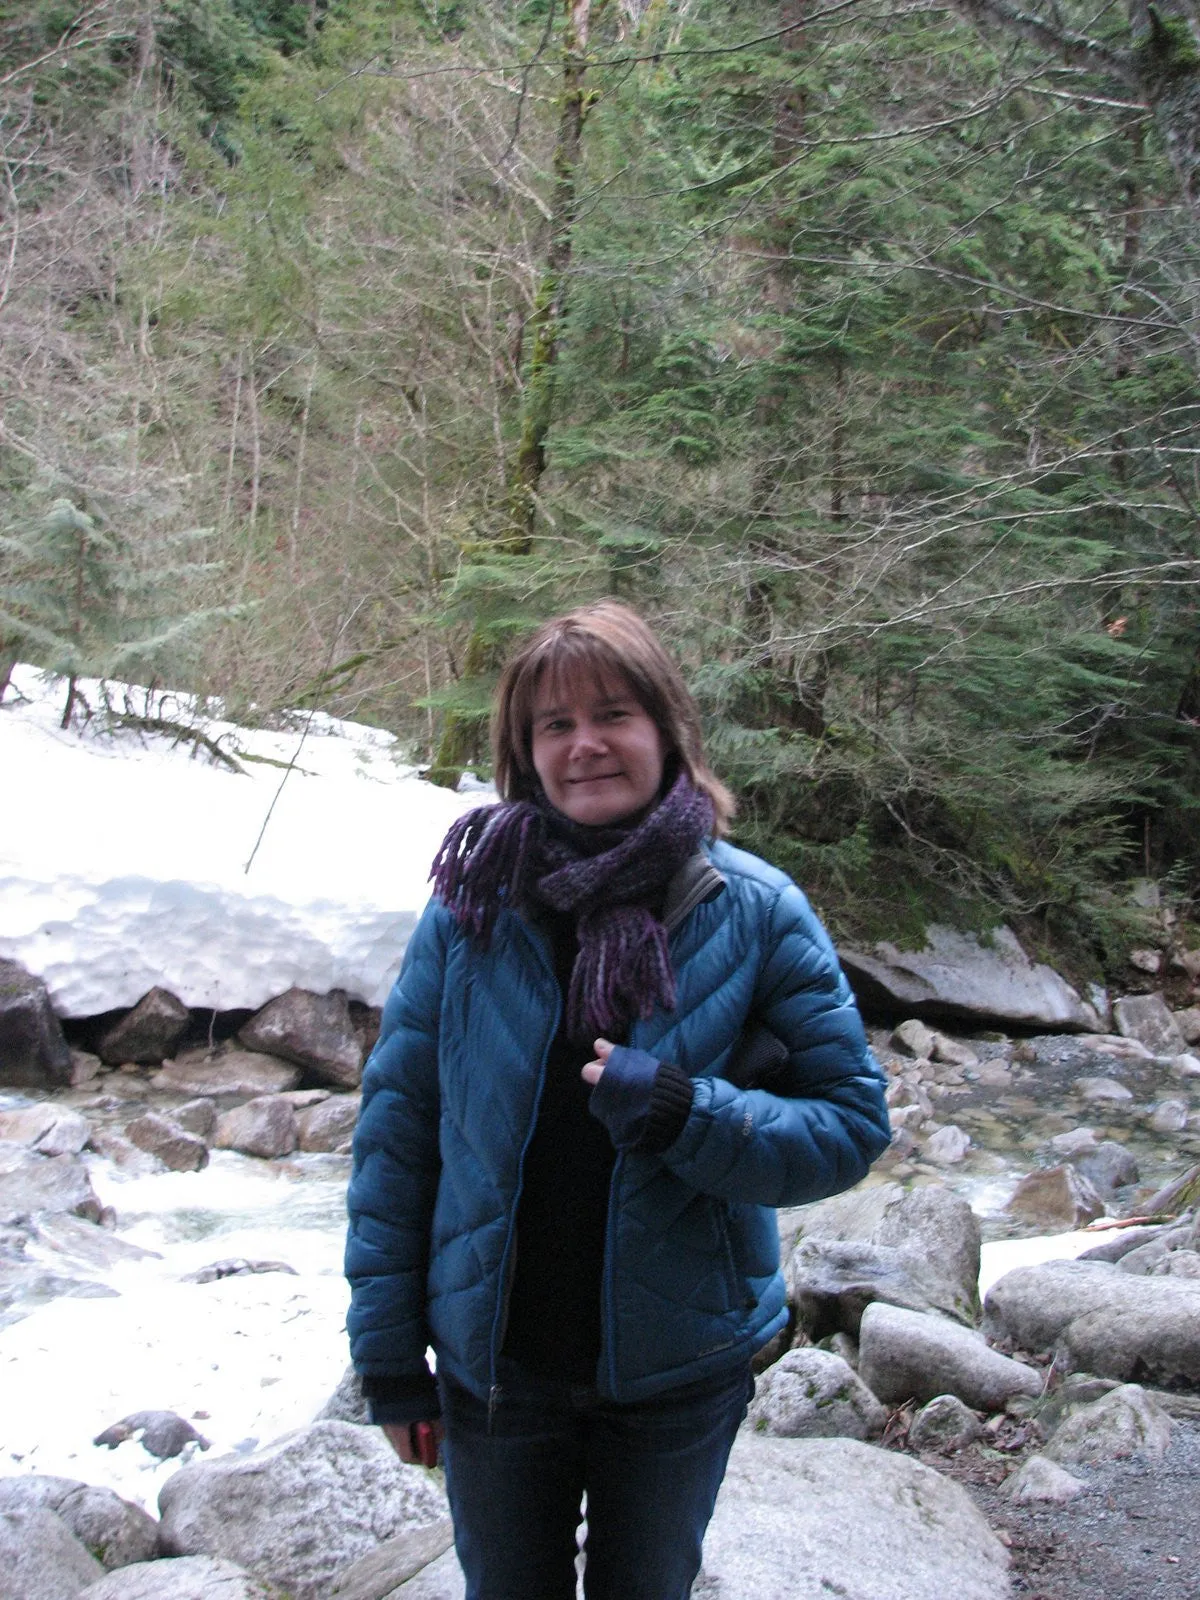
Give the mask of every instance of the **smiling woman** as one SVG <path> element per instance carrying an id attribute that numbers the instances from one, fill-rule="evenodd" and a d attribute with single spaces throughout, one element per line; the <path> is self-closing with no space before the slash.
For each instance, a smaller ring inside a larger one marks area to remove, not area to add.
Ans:
<path id="1" fill-rule="evenodd" d="M 733 1438 L 752 1390 L 748 1362 L 788 1321 L 773 1207 L 816 1199 L 854 1184 L 889 1140 L 882 1081 L 831 945 L 798 889 L 779 871 L 723 842 L 733 801 L 706 763 L 698 716 L 678 668 L 637 614 L 608 601 L 550 621 L 517 651 L 500 681 L 493 727 L 499 804 L 474 811 L 453 824 L 434 863 L 435 897 L 414 934 L 366 1074 L 350 1195 L 351 1348 L 375 1419 L 407 1461 L 441 1438 L 467 1600 L 574 1600 L 576 1533 L 587 1496 L 584 1589 L 587 1600 L 686 1600 Z M 774 1035 L 770 1089 L 729 1077 L 745 1039 Z M 437 1387 L 424 1363 L 430 1343 L 437 1354 Z"/>

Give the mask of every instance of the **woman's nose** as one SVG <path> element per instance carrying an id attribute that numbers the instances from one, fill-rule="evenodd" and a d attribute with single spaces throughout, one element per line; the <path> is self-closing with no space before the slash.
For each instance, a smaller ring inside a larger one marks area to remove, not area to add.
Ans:
<path id="1" fill-rule="evenodd" d="M 605 753 L 606 747 L 602 730 L 582 721 L 574 731 L 571 747 L 571 755 L 576 758 L 584 758 Z"/>

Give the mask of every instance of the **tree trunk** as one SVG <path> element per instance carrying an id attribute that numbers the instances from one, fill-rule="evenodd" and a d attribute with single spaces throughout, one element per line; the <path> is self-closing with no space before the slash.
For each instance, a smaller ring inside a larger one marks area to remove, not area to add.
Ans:
<path id="1" fill-rule="evenodd" d="M 553 161 L 554 181 L 547 253 L 532 313 L 525 323 L 523 344 L 529 355 L 522 395 L 518 439 L 508 472 L 504 521 L 498 533 L 488 538 L 485 559 L 528 554 L 534 531 L 540 482 L 545 468 L 545 446 L 553 416 L 555 365 L 565 315 L 577 208 L 577 172 L 587 107 L 585 54 L 594 0 L 573 0 L 563 39 L 563 74 L 559 105 L 559 121 Z M 428 775 L 430 781 L 448 788 L 456 787 L 465 764 L 478 754 L 479 719 L 450 710 L 446 715 L 441 739 Z M 494 650 L 478 622 L 469 635 L 464 662 L 464 677 L 474 678 L 493 665 Z"/>

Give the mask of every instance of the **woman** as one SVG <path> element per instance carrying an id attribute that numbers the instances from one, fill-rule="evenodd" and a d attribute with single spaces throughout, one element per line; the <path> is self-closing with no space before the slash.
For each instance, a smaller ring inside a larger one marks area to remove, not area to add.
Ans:
<path id="1" fill-rule="evenodd" d="M 589 1600 L 686 1600 L 732 1441 L 752 1390 L 749 1361 L 788 1321 L 773 1207 L 814 1200 L 854 1185 L 889 1141 L 882 1081 L 830 942 L 799 891 L 781 872 L 721 841 L 733 803 L 705 761 L 697 712 L 676 665 L 635 612 L 606 601 L 548 622 L 513 656 L 499 685 L 492 730 L 499 804 L 471 812 L 452 826 L 434 864 L 435 895 L 413 935 L 366 1074 L 349 1197 L 352 1353 L 373 1413 L 404 1460 L 421 1459 L 421 1442 L 442 1439 L 456 1542 L 470 1600 L 570 1600 L 575 1594 L 576 1531 L 586 1495 L 585 1592 Z M 437 1353 L 436 1385 L 425 1363 L 427 1345 Z"/>

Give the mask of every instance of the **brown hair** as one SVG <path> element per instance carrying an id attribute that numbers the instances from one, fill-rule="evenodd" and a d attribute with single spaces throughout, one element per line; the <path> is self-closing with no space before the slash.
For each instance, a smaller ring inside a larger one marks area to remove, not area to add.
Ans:
<path id="1" fill-rule="evenodd" d="M 713 803 L 716 835 L 725 834 L 736 807 L 732 795 L 710 769 L 705 756 L 698 709 L 678 667 L 643 619 L 631 609 L 614 601 L 598 601 L 546 622 L 510 658 L 500 679 L 491 720 L 496 787 L 503 800 L 530 799 L 537 781 L 530 750 L 535 699 L 546 676 L 557 681 L 578 667 L 595 676 L 613 674 L 625 677 L 639 703 L 660 729 L 668 757 L 680 761 L 696 788 L 708 794 Z"/>

